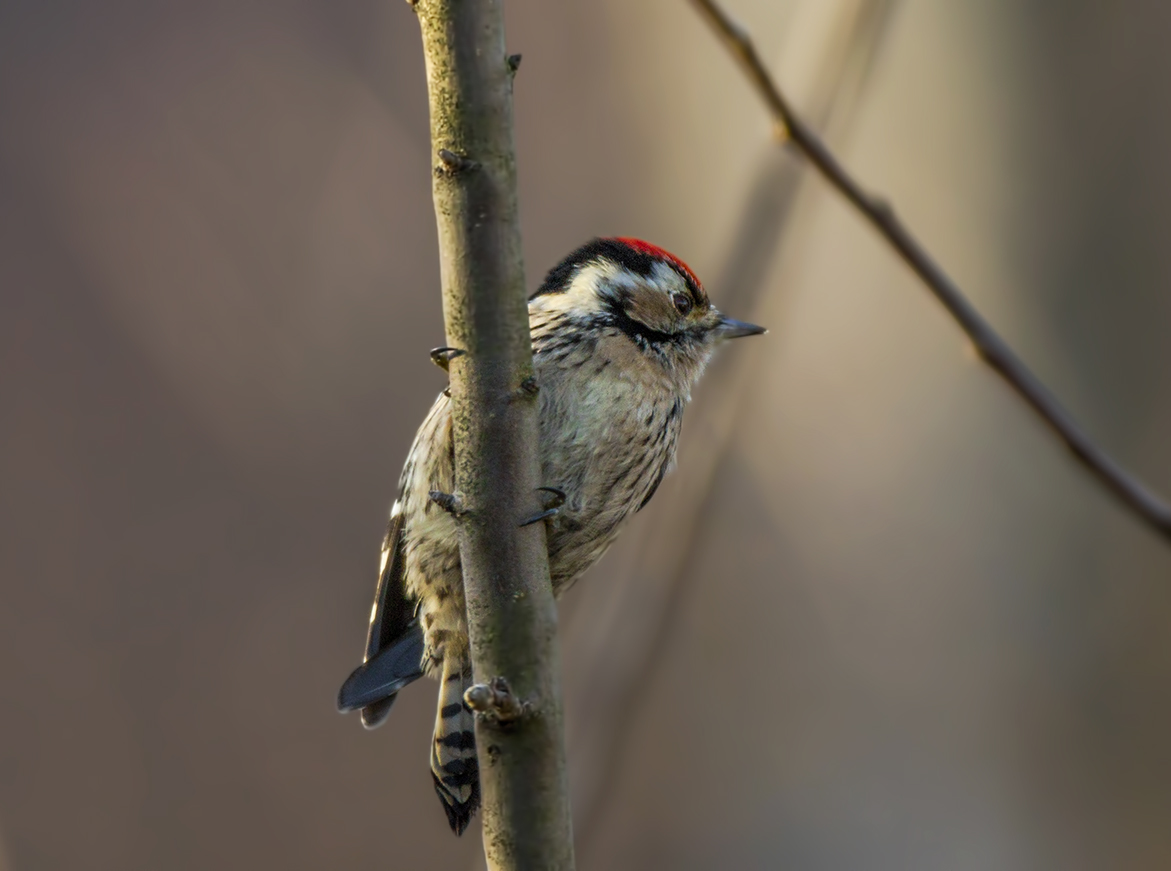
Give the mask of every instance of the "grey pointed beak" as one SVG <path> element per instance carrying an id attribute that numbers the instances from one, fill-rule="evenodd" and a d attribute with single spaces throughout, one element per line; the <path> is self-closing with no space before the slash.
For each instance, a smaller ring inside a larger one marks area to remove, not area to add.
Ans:
<path id="1" fill-rule="evenodd" d="M 767 332 L 766 328 L 724 316 L 711 332 L 712 337 L 720 340 L 729 339 L 761 334 Z"/>

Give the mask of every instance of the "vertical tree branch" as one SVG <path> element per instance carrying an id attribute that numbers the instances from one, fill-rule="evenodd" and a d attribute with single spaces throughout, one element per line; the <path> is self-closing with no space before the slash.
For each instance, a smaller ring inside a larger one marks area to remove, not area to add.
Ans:
<path id="1" fill-rule="evenodd" d="M 485 854 L 491 869 L 570 869 L 573 857 L 563 741 L 555 606 L 550 586 L 544 526 L 518 527 L 519 520 L 540 510 L 537 406 L 518 221 L 511 82 L 516 67 L 506 56 L 501 0 L 418 0 L 413 4 L 420 22 L 427 70 L 434 163 L 433 192 L 437 220 L 447 344 L 467 352 L 451 360 L 456 486 L 465 511 L 460 523 L 460 546 L 471 648 L 478 702 L 491 702 L 505 686 L 524 706 L 520 717 L 477 715 L 476 733 L 482 793 Z"/>

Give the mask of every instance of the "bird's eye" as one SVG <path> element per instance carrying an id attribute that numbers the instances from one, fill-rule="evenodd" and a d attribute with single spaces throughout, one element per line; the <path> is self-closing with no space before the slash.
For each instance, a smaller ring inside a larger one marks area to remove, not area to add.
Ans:
<path id="1" fill-rule="evenodd" d="M 691 299 L 687 295 L 681 294 L 673 294 L 673 302 L 676 309 L 681 315 L 686 316 L 692 310 L 693 304 Z"/>

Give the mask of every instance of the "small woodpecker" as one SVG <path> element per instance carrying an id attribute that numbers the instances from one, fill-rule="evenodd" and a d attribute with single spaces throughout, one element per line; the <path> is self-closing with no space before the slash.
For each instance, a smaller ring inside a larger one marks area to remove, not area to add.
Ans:
<path id="1" fill-rule="evenodd" d="M 647 504 L 674 461 L 684 407 L 715 346 L 723 340 L 763 333 L 765 328 L 727 318 L 712 306 L 699 280 L 681 260 L 655 245 L 632 238 L 603 238 L 581 246 L 551 270 L 528 304 L 539 405 L 540 458 L 547 509 L 529 520 L 546 521 L 549 565 L 554 594 L 559 596 L 609 548 L 628 519 Z M 461 509 L 454 482 L 451 401 L 446 391 L 437 398 L 417 434 L 402 471 L 385 538 L 363 664 L 343 683 L 337 705 L 344 711 L 362 708 L 362 724 L 371 729 L 385 720 L 398 690 L 425 674 L 441 681 L 430 763 L 435 787 L 454 833 L 462 834 L 480 802 L 473 715 L 463 699 L 472 679 L 457 531 Z M 432 356 L 442 366 L 462 351 L 444 347 Z"/>

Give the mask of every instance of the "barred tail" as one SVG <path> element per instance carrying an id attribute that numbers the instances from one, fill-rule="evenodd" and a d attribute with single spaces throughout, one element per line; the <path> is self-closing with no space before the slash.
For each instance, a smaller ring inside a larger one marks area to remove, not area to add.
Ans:
<path id="1" fill-rule="evenodd" d="M 463 833 L 480 803 L 480 793 L 475 743 L 473 715 L 463 702 L 463 695 L 471 682 L 470 665 L 449 655 L 444 661 L 438 713 L 431 756 L 431 767 L 436 791 L 443 804 L 452 830 L 458 835 Z"/>

